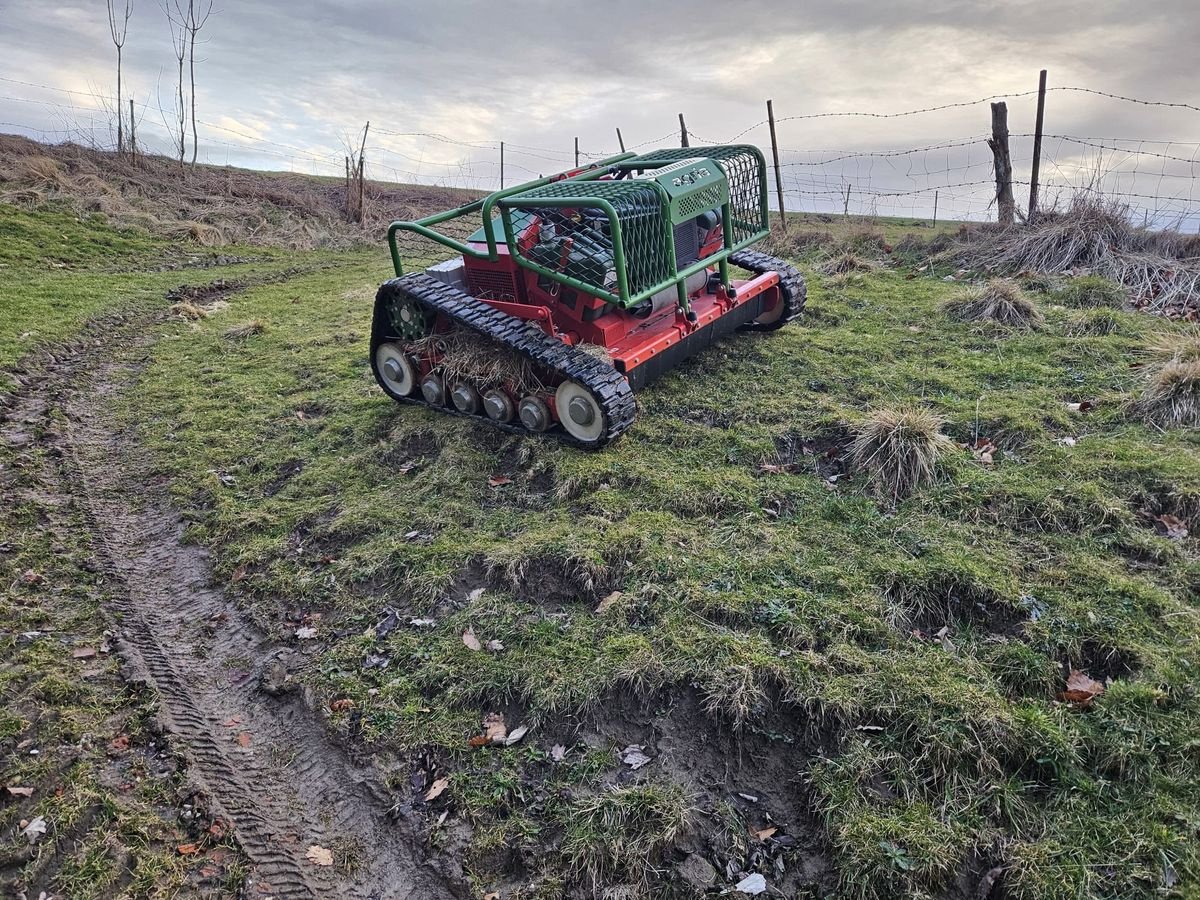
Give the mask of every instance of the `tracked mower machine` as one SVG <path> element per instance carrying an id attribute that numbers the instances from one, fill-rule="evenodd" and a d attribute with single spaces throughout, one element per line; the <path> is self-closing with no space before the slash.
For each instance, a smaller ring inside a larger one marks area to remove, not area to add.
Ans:
<path id="1" fill-rule="evenodd" d="M 633 392 L 733 330 L 775 330 L 798 316 L 807 297 L 803 277 L 789 264 L 749 248 L 768 234 L 764 156 L 755 146 L 732 145 L 626 153 L 595 164 L 503 190 L 459 208 L 414 221 L 392 223 L 388 237 L 397 277 L 382 285 L 376 297 L 371 336 L 372 369 L 381 388 L 399 402 L 430 407 L 512 432 L 545 434 L 584 448 L 601 448 L 631 426 L 636 410 Z M 455 256 L 405 275 L 405 263 L 433 261 L 428 249 L 441 245 Z M 732 266 L 749 272 L 749 278 L 734 278 Z"/>

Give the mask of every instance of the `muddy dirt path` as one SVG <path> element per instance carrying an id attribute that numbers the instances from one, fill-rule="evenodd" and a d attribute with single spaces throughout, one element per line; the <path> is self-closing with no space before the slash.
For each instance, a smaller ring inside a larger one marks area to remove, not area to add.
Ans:
<path id="1" fill-rule="evenodd" d="M 94 328 L 87 340 L 44 361 L 0 413 L 0 438 L 28 450 L 44 449 L 48 478 L 65 502 L 78 503 L 90 525 L 87 537 L 114 587 L 113 619 L 119 622 L 119 648 L 131 678 L 148 682 L 159 695 L 159 721 L 174 748 L 187 759 L 189 781 L 208 798 L 211 810 L 230 824 L 251 865 L 249 896 L 438 900 L 462 895 L 424 857 L 411 830 L 389 816 L 390 797 L 370 769 L 352 762 L 328 737 L 321 723 L 296 692 L 266 691 L 282 652 L 212 584 L 206 552 L 183 542 L 183 522 L 166 500 L 165 486 L 154 482 L 145 455 L 132 437 L 117 430 L 107 406 L 132 380 L 166 313 L 157 312 L 127 320 L 111 319 Z M 354 866 L 319 866 L 307 857 L 310 847 L 332 848 Z"/>

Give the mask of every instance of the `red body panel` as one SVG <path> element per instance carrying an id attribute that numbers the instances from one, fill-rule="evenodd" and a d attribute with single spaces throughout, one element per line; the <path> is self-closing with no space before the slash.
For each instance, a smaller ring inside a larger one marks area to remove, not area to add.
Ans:
<path id="1" fill-rule="evenodd" d="M 697 319 L 691 323 L 679 312 L 673 302 L 643 318 L 603 300 L 553 282 L 517 265 L 501 244 L 497 262 L 463 256 L 469 292 L 510 315 L 528 319 L 569 344 L 586 343 L 605 347 L 618 371 L 628 374 L 654 357 L 758 295 L 773 291 L 774 297 L 766 297 L 766 310 L 783 301 L 778 292 L 779 275 L 770 271 L 747 281 L 734 281 L 734 297 L 729 297 L 718 283 L 713 290 L 706 287 L 690 295 L 690 306 Z M 703 255 L 720 248 L 719 235 L 715 246 L 704 246 Z"/>

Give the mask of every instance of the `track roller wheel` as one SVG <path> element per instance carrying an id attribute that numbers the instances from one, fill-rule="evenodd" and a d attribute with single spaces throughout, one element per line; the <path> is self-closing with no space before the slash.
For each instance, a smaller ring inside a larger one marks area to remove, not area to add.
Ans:
<path id="1" fill-rule="evenodd" d="M 411 360 L 396 343 L 386 342 L 378 347 L 375 354 L 375 366 L 381 386 L 393 397 L 409 397 L 417 387 L 417 373 Z"/>
<path id="2" fill-rule="evenodd" d="M 605 427 L 604 415 L 600 404 L 592 392 L 573 381 L 564 381 L 556 391 L 555 402 L 561 424 L 572 437 L 584 442 L 595 442 L 603 434 Z"/>
<path id="3" fill-rule="evenodd" d="M 425 377 L 421 384 L 421 391 L 424 398 L 427 403 L 432 406 L 445 406 L 446 394 L 444 381 L 439 375 L 431 373 Z"/>
<path id="4" fill-rule="evenodd" d="M 451 401 L 455 409 L 466 415 L 477 415 L 481 408 L 481 398 L 477 388 L 466 382 L 461 382 L 455 385 L 451 393 Z"/>
<path id="5" fill-rule="evenodd" d="M 489 390 L 483 397 L 483 405 L 488 418 L 496 422 L 505 423 L 511 422 L 516 413 L 514 404 L 507 394 L 499 390 Z"/>
<path id="6" fill-rule="evenodd" d="M 522 399 L 518 407 L 518 413 L 521 423 L 529 430 L 533 432 L 545 432 L 549 427 L 552 421 L 547 405 L 539 398 L 530 396 Z"/>

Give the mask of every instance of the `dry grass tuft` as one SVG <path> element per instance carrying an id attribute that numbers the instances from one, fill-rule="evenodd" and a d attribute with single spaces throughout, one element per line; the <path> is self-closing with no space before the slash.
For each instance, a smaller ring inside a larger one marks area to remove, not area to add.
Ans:
<path id="1" fill-rule="evenodd" d="M 259 319 L 254 319 L 231 327 L 224 332 L 224 338 L 231 340 L 243 340 L 251 336 L 263 333 L 266 329 L 266 324 Z"/>
<path id="2" fill-rule="evenodd" d="M 172 312 L 189 321 L 198 321 L 207 318 L 209 312 L 202 307 L 186 301 L 180 301 L 173 304 L 170 308 Z"/>
<path id="3" fill-rule="evenodd" d="M 1086 192 L 1079 193 L 1065 210 L 1042 211 L 1033 226 L 999 230 L 974 229 L 970 245 L 962 248 L 970 263 L 990 271 L 1060 273 L 1083 271 L 1100 276 L 1123 287 L 1134 298 L 1137 305 L 1155 312 L 1181 317 L 1200 305 L 1200 238 L 1170 229 L 1154 230 L 1134 225 L 1132 211 L 1127 205 Z"/>
<path id="4" fill-rule="evenodd" d="M 935 480 L 940 459 L 954 448 L 954 443 L 940 431 L 946 420 L 923 407 L 901 406 L 876 409 L 857 429 L 850 455 L 852 466 L 867 472 L 876 488 L 895 501 L 908 496 L 916 489 Z"/>
<path id="5" fill-rule="evenodd" d="M 1160 364 L 1174 361 L 1183 362 L 1200 361 L 1200 326 L 1195 326 L 1176 332 L 1166 332 L 1157 334 L 1147 350 Z"/>
<path id="6" fill-rule="evenodd" d="M 1038 327 L 1043 321 L 1043 316 L 1037 306 L 1021 289 L 1017 283 L 1008 279 L 994 279 L 981 287 L 970 288 L 946 303 L 944 307 L 947 314 L 961 321 L 973 322 L 990 321 L 1012 328 L 1029 329 Z"/>
<path id="7" fill-rule="evenodd" d="M 877 264 L 851 251 L 845 251 L 834 256 L 820 265 L 817 270 L 828 276 L 844 275 L 854 273 L 862 273 L 874 271 L 878 268 Z"/>
<path id="8" fill-rule="evenodd" d="M 438 366 L 449 384 L 468 381 L 481 391 L 507 384 L 515 385 L 519 394 L 543 389 L 527 357 L 498 345 L 484 336 L 469 331 L 457 331 L 446 334 L 432 335 L 414 344 L 414 352 L 419 355 L 424 352 L 427 344 L 442 355 Z"/>
<path id="9" fill-rule="evenodd" d="M 1110 309 L 1098 308 L 1082 310 L 1068 325 L 1066 331 L 1067 335 L 1073 337 L 1102 336 L 1124 332 L 1124 324 L 1118 313 Z"/>
<path id="10" fill-rule="evenodd" d="M 1146 374 L 1146 383 L 1141 397 L 1136 404 L 1136 410 L 1145 421 L 1161 428 L 1200 428 L 1200 359 L 1171 359 L 1163 363 L 1149 368 Z"/>

